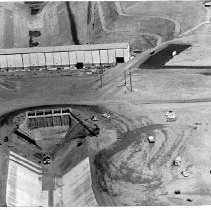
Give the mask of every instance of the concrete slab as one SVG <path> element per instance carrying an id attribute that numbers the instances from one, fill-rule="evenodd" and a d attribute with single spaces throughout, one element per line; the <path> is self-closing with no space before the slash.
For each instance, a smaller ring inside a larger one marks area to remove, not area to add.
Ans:
<path id="1" fill-rule="evenodd" d="M 90 168 L 89 158 L 86 158 L 86 159 L 82 161 L 70 171 L 61 178 L 60 179 L 56 181 L 57 185 L 57 189 L 54 192 L 54 206 L 74 206 L 74 207 L 78 206 L 82 207 L 91 206 L 98 206 L 92 189 L 92 184 Z"/>
<path id="2" fill-rule="evenodd" d="M 18 154 L 11 151 L 10 152 L 10 157 L 13 156 L 20 159 L 25 162 L 41 170 L 43 168 L 41 166 L 23 157 L 19 155 Z"/>
<path id="3" fill-rule="evenodd" d="M 48 193 L 46 192 L 42 192 L 42 175 L 39 175 L 30 169 L 26 167 L 27 163 L 23 164 L 22 165 L 23 161 L 19 161 L 21 160 L 16 158 L 15 159 L 16 153 L 15 156 L 9 156 L 8 176 L 7 180 L 6 199 L 7 206 L 22 207 L 31 207 L 48 206 Z M 34 168 L 33 166 L 30 167 Z"/>

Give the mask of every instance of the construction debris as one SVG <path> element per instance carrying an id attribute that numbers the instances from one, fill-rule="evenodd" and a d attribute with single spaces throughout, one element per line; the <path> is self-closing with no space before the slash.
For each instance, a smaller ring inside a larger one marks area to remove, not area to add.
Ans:
<path id="1" fill-rule="evenodd" d="M 5 136 L 4 138 L 4 142 L 8 142 L 9 141 L 8 136 Z"/>
<path id="2" fill-rule="evenodd" d="M 149 143 L 155 143 L 155 139 L 154 136 L 148 136 L 148 139 Z"/>
<path id="3" fill-rule="evenodd" d="M 137 49 L 134 49 L 133 52 L 136 53 L 141 53 L 141 50 Z"/>
<path id="4" fill-rule="evenodd" d="M 102 114 L 101 116 L 105 118 L 110 119 L 110 115 L 109 115 L 106 113 Z"/>
<path id="5" fill-rule="evenodd" d="M 181 194 L 182 193 L 178 190 L 174 190 L 176 191 L 174 192 L 177 196 L 177 194 Z"/>
<path id="6" fill-rule="evenodd" d="M 174 159 L 174 164 L 175 166 L 179 166 L 181 163 L 181 156 L 177 156 L 175 160 Z"/>
<path id="7" fill-rule="evenodd" d="M 43 160 L 43 164 L 48 164 L 52 163 L 52 159 L 51 161 L 50 156 L 46 155 L 44 155 Z"/>
<path id="8" fill-rule="evenodd" d="M 167 122 L 172 122 L 177 120 L 175 119 L 177 119 L 175 114 L 174 111 L 170 110 L 165 114 L 165 115 L 167 119 Z"/>
<path id="9" fill-rule="evenodd" d="M 98 120 L 97 116 L 92 116 L 91 119 L 93 121 L 98 121 Z"/>
<path id="10" fill-rule="evenodd" d="M 190 174 L 186 171 L 182 171 L 181 173 L 184 177 L 188 177 L 189 175 Z"/>

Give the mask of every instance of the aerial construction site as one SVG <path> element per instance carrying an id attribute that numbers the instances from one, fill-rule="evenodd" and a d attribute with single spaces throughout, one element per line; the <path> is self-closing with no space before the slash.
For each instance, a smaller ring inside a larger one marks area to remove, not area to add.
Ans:
<path id="1" fill-rule="evenodd" d="M 211 205 L 211 200 L 211 49 L 211 1 L 145 1 L 134 1 L 100 1 L 34 2 L 0 2 L 0 206 L 17 207 L 130 206 Z"/>

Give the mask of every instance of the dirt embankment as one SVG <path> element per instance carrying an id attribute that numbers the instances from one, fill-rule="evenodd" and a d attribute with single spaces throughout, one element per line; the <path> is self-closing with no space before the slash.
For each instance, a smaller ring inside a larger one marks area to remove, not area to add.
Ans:
<path id="1" fill-rule="evenodd" d="M 41 12 L 35 15 L 31 15 L 30 9 L 25 5 L 14 4 L 14 8 L 10 10 L 10 13 L 6 10 L 5 18 L 6 24 L 4 31 L 14 30 L 14 33 L 7 37 L 7 41 L 4 43 L 10 43 L 11 47 L 28 47 L 29 43 L 29 31 L 37 30 L 41 32 L 41 36 L 33 38 L 33 41 L 38 43 L 38 46 L 51 46 L 81 44 L 106 43 L 121 42 L 135 42 L 143 48 L 151 48 L 149 41 L 154 45 L 157 39 L 148 34 L 156 34 L 164 38 L 162 40 L 171 39 L 174 28 L 173 24 L 169 21 L 157 18 L 154 18 L 153 21 L 144 19 L 143 21 L 140 17 L 131 17 L 121 16 L 118 11 L 114 2 L 76 2 L 72 1 L 70 2 L 47 2 Z M 140 33 L 145 33 L 145 38 L 139 36 Z"/>
<path id="2" fill-rule="evenodd" d="M 83 44 L 87 44 L 94 43 L 96 39 L 102 36 L 103 32 L 99 15 L 98 7 L 97 2 L 48 2 L 44 7 L 40 13 L 35 15 L 31 15 L 30 9 L 26 5 L 17 3 L 8 5 L 3 5 L 3 10 L 5 10 L 4 20 L 5 24 L 4 31 L 4 44 L 6 48 L 17 47 L 29 47 L 29 30 L 33 31 L 36 30 L 41 32 L 41 35 L 33 38 L 33 42 L 38 42 L 38 46 L 53 46 L 64 45 Z M 110 6 L 108 9 L 111 10 Z"/>
<path id="3" fill-rule="evenodd" d="M 102 30 L 101 22 L 99 16 L 98 8 L 96 2 L 74 2 L 52 2 L 46 5 L 43 11 L 43 22 L 44 24 L 42 29 L 43 35 L 44 40 L 40 42 L 42 46 L 62 45 L 87 44 L 94 43 L 96 39 L 100 37 L 103 31 Z"/>
<path id="4" fill-rule="evenodd" d="M 40 15 L 40 17 L 36 17 L 36 19 L 40 18 L 40 22 L 42 23 L 41 28 L 41 36 L 36 39 L 37 42 L 39 42 L 39 46 L 44 46 L 65 45 L 74 44 L 71 34 L 68 13 L 64 2 L 49 2 L 44 8 Z"/>
<path id="5" fill-rule="evenodd" d="M 76 45 L 77 44 L 86 44 L 93 43 L 100 35 L 102 31 L 102 28 L 99 16 L 97 2 L 69 2 L 65 4 L 68 12 L 69 19 L 71 27 L 71 31 L 73 39 Z"/>
<path id="6" fill-rule="evenodd" d="M 163 187 L 164 180 L 171 180 L 173 176 L 172 172 L 174 168 L 171 164 L 172 160 L 177 156 L 178 150 L 181 154 L 185 148 L 184 141 L 187 145 L 187 136 L 189 136 L 188 132 L 176 127 L 172 128 L 157 124 L 157 125 L 144 126 L 144 127 L 127 132 L 122 134 L 122 139 L 116 142 L 109 148 L 101 151 L 95 158 L 95 164 L 97 168 L 99 183 L 103 191 L 107 192 L 110 195 L 115 198 L 116 202 L 120 205 L 160 205 L 164 204 L 162 199 L 158 198 L 158 195 L 163 194 L 164 186 Z M 150 145 L 147 140 L 147 135 L 154 135 L 158 141 L 156 145 Z M 133 185 L 135 189 L 131 189 Z"/>
<path id="7" fill-rule="evenodd" d="M 101 4 L 103 18 L 106 25 L 104 26 L 106 27 L 113 23 L 113 22 L 119 18 L 119 15 L 116 8 L 115 2 L 102 2 L 104 1 L 100 2 L 100 6 Z"/>

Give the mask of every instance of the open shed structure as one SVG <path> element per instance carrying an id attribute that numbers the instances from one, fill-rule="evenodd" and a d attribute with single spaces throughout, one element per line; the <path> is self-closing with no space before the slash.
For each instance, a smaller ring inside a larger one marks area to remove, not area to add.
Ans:
<path id="1" fill-rule="evenodd" d="M 0 49 L 0 66 L 1 70 L 12 70 L 12 71 L 16 70 L 49 69 L 49 70 L 54 69 L 74 68 L 81 69 L 85 66 L 90 65 L 96 65 L 96 66 L 109 64 L 111 65 L 115 65 L 118 63 L 123 63 L 129 61 L 130 54 L 129 43 L 112 43 L 110 44 L 81 45 L 62 46 L 48 47 L 20 48 L 4 49 Z"/>

